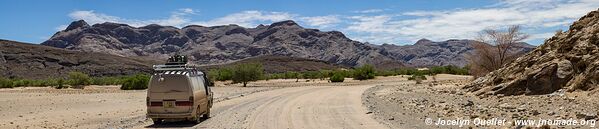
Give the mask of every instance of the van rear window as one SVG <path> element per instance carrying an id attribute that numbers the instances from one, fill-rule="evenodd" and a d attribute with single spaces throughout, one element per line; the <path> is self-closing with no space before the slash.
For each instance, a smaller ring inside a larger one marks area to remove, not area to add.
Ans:
<path id="1" fill-rule="evenodd" d="M 168 92 L 186 92 L 190 91 L 190 84 L 187 76 L 183 75 L 173 74 L 163 74 L 161 75 L 156 75 L 152 76 L 150 83 L 149 91 L 152 92 L 163 92 L 161 93 Z"/>

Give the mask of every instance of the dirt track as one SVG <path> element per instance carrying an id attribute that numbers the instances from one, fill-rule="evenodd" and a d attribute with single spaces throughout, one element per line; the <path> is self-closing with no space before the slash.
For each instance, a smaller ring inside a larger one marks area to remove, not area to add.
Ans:
<path id="1" fill-rule="evenodd" d="M 214 117 L 207 120 L 196 126 L 200 128 L 253 128 L 257 129 L 284 128 L 368 128 L 372 129 L 385 128 L 369 116 L 366 109 L 361 104 L 361 96 L 364 90 L 372 86 L 365 85 L 361 86 L 344 86 L 340 87 L 324 86 L 293 87 L 252 94 L 242 98 L 217 103 L 213 109 L 214 113 Z"/>

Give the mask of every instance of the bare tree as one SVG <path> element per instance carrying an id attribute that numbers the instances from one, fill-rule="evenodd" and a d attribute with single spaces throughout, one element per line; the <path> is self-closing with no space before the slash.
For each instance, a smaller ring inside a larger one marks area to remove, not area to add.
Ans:
<path id="1" fill-rule="evenodd" d="M 521 32 L 521 27 L 517 25 L 514 26 L 510 26 L 507 30 L 489 29 L 484 30 L 476 37 L 477 42 L 473 44 L 474 53 L 468 57 L 470 65 L 470 73 L 476 77 L 482 76 L 492 71 L 496 70 L 500 68 L 504 65 L 516 59 L 519 53 L 513 51 L 513 49 L 518 43 L 522 42 L 530 36 Z"/>

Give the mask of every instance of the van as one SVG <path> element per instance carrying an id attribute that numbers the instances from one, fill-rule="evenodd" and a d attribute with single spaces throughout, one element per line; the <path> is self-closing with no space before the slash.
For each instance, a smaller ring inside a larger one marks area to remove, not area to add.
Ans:
<path id="1" fill-rule="evenodd" d="M 206 119 L 210 117 L 210 108 L 212 107 L 213 99 L 213 94 L 209 86 L 209 81 L 204 73 L 194 67 L 191 67 L 185 64 L 186 65 L 154 65 L 155 72 L 150 79 L 147 92 L 147 117 L 152 119 L 155 124 L 160 124 L 164 120 L 187 120 L 197 122 L 199 123 L 202 119 Z"/>

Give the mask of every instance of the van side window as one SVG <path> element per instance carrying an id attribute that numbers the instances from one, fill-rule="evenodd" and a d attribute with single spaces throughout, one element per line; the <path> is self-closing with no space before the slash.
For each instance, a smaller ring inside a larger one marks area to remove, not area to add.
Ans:
<path id="1" fill-rule="evenodd" d="M 203 92 L 204 88 L 202 88 L 203 86 L 203 82 L 201 81 L 199 76 L 195 76 L 194 79 L 194 81 L 195 79 L 197 83 L 195 84 L 197 85 L 193 85 L 199 89 L 197 90 L 202 90 Z"/>
<path id="2" fill-rule="evenodd" d="M 198 76 L 198 78 L 200 82 L 200 84 L 202 84 L 200 88 L 204 90 L 206 94 L 207 95 L 208 95 L 207 84 L 205 84 L 205 81 L 203 77 Z"/>

